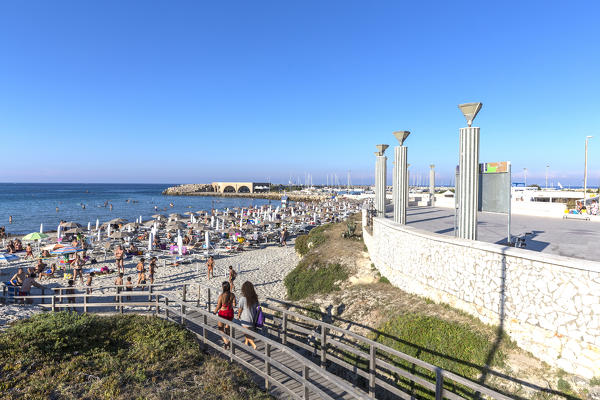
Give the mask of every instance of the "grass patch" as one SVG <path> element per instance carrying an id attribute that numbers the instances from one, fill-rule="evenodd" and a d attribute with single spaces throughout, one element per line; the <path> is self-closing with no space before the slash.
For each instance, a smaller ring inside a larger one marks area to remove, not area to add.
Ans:
<path id="1" fill-rule="evenodd" d="M 600 386 L 600 377 L 592 377 L 594 378 L 590 379 L 590 385 L 593 386 Z"/>
<path id="2" fill-rule="evenodd" d="M 390 284 L 390 282 L 386 277 L 382 276 L 379 277 L 379 282 L 381 283 Z"/>
<path id="3" fill-rule="evenodd" d="M 301 256 L 305 256 L 310 250 L 317 247 L 322 244 L 326 241 L 326 237 L 324 233 L 326 229 L 331 225 L 327 224 L 312 229 L 309 233 L 305 235 L 301 235 L 296 238 L 295 245 L 295 249 Z"/>
<path id="4" fill-rule="evenodd" d="M 373 335 L 372 339 L 395 349 L 462 376 L 473 380 L 477 379 L 485 365 L 492 350 L 493 344 L 486 335 L 475 331 L 469 325 L 447 321 L 437 317 L 414 314 L 406 314 L 395 318 L 383 324 L 378 330 L 383 334 Z M 434 397 L 431 392 L 406 380 L 400 376 L 394 376 L 397 385 L 414 394 L 416 398 L 428 399 Z M 416 366 L 396 357 L 391 357 L 390 360 L 406 369 L 435 383 L 435 377 L 433 373 L 427 370 Z M 504 364 L 505 354 L 500 350 L 493 355 L 489 366 L 499 366 Z M 471 396 L 473 392 L 464 387 L 447 383 L 449 389 L 467 397 Z"/>
<path id="5" fill-rule="evenodd" d="M 221 359 L 203 354 L 191 333 L 178 325 L 158 318 L 131 315 L 105 317 L 96 315 L 62 312 L 37 315 L 27 320 L 19 321 L 0 335 L 0 392 L 3 399 L 32 398 L 97 398 L 114 399 L 137 398 L 206 398 L 265 399 L 270 397 L 260 390 L 240 368 Z"/>
<path id="6" fill-rule="evenodd" d="M 339 286 L 335 284 L 338 281 L 345 281 L 348 277 L 348 273 L 342 265 L 338 264 L 324 264 L 305 257 L 283 280 L 287 290 L 287 297 L 291 300 L 301 300 L 313 294 L 320 294 L 329 293 L 333 291 L 339 290 Z"/>

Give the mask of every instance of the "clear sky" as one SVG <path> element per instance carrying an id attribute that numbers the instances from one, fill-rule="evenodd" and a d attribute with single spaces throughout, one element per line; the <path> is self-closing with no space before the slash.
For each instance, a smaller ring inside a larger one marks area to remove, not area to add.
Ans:
<path id="1" fill-rule="evenodd" d="M 583 178 L 585 135 L 594 135 L 589 148 L 590 186 L 600 184 L 600 22 L 600 4 L 596 1 L 411 2 L 353 1 L 62 1 L 2 1 L 0 5 L 0 182 L 205 182 L 215 180 L 267 180 L 286 183 L 312 173 L 314 183 L 324 182 L 327 174 L 336 173 L 343 183 L 350 169 L 353 183 L 373 183 L 375 143 L 395 144 L 393 130 L 412 130 L 408 141 L 411 176 L 426 175 L 429 163 L 437 164 L 438 181 L 448 182 L 458 159 L 458 130 L 466 124 L 456 104 L 475 100 L 485 103 L 474 124 L 481 127 L 481 161 L 513 161 L 513 181 L 522 181 L 524 167 L 528 168 L 528 182 L 543 182 L 546 164 L 550 164 L 550 181 L 579 185 Z"/>

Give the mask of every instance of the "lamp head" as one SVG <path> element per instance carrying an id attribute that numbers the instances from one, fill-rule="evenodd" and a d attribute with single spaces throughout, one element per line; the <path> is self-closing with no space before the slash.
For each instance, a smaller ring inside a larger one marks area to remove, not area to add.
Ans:
<path id="1" fill-rule="evenodd" d="M 400 146 L 402 146 L 404 141 L 405 141 L 410 134 L 410 131 L 394 131 L 393 134 L 399 142 Z"/>
<path id="2" fill-rule="evenodd" d="M 383 156 L 385 152 L 385 150 L 390 146 L 386 144 L 379 144 L 375 146 L 378 150 L 378 152 L 374 153 L 378 156 Z"/>
<path id="3" fill-rule="evenodd" d="M 434 163 L 433 165 L 432 163 L 430 166 L 431 169 L 434 169 L 435 167 Z"/>
<path id="4" fill-rule="evenodd" d="M 467 121 L 468 126 L 471 127 L 473 121 L 480 110 L 482 106 L 482 102 L 476 102 L 474 103 L 467 103 L 459 104 L 458 106 L 461 111 L 465 117 Z"/>
<path id="5" fill-rule="evenodd" d="M 585 137 L 587 138 L 585 139 L 590 139 L 594 137 L 590 135 L 589 135 Z"/>

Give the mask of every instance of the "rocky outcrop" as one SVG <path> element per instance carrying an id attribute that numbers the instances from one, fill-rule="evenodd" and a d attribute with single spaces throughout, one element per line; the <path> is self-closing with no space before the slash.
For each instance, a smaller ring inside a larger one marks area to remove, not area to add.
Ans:
<path id="1" fill-rule="evenodd" d="M 194 193 L 207 193 L 214 192 L 214 187 L 209 184 L 185 184 L 177 186 L 170 187 L 163 191 L 163 195 L 188 195 Z"/>

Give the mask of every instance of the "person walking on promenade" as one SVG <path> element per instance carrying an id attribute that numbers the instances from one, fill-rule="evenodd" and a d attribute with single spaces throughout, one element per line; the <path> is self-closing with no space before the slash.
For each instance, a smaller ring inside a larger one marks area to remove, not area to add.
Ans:
<path id="1" fill-rule="evenodd" d="M 153 284 L 154 282 L 154 275 L 156 271 L 157 267 L 157 259 L 156 257 L 152 257 L 149 266 L 149 274 L 150 284 Z"/>
<path id="2" fill-rule="evenodd" d="M 214 260 L 213 256 L 210 256 L 207 262 L 207 279 L 209 279 L 210 280 L 213 276 L 214 278 L 214 271 L 213 273 L 214 267 Z"/>
<path id="3" fill-rule="evenodd" d="M 124 251 L 121 245 L 118 245 L 116 249 L 115 250 L 114 255 L 116 260 L 117 272 L 121 272 L 125 273 L 124 266 Z"/>
<path id="4" fill-rule="evenodd" d="M 222 284 L 222 292 L 218 298 L 216 307 L 214 311 L 218 316 L 224 319 L 231 321 L 234 316 L 234 308 L 236 304 L 236 300 L 235 295 L 231 293 L 230 286 L 229 282 L 225 281 Z M 226 334 L 224 335 L 229 335 L 230 326 L 219 321 L 218 322 L 218 329 Z M 227 349 L 230 344 L 226 336 L 222 337 L 224 343 L 222 348 Z"/>
<path id="5" fill-rule="evenodd" d="M 288 233 L 287 228 L 284 228 L 281 233 L 281 237 L 280 242 L 281 246 L 286 246 L 286 242 L 288 237 Z"/>
<path id="6" fill-rule="evenodd" d="M 257 314 L 258 298 L 252 283 L 246 280 L 242 285 L 241 290 L 242 294 L 242 298 L 240 299 L 238 311 L 238 319 L 240 319 L 242 326 L 247 329 L 255 330 L 255 325 Z M 256 349 L 256 345 L 252 336 L 245 334 L 244 344 L 252 346 L 255 351 Z"/>

